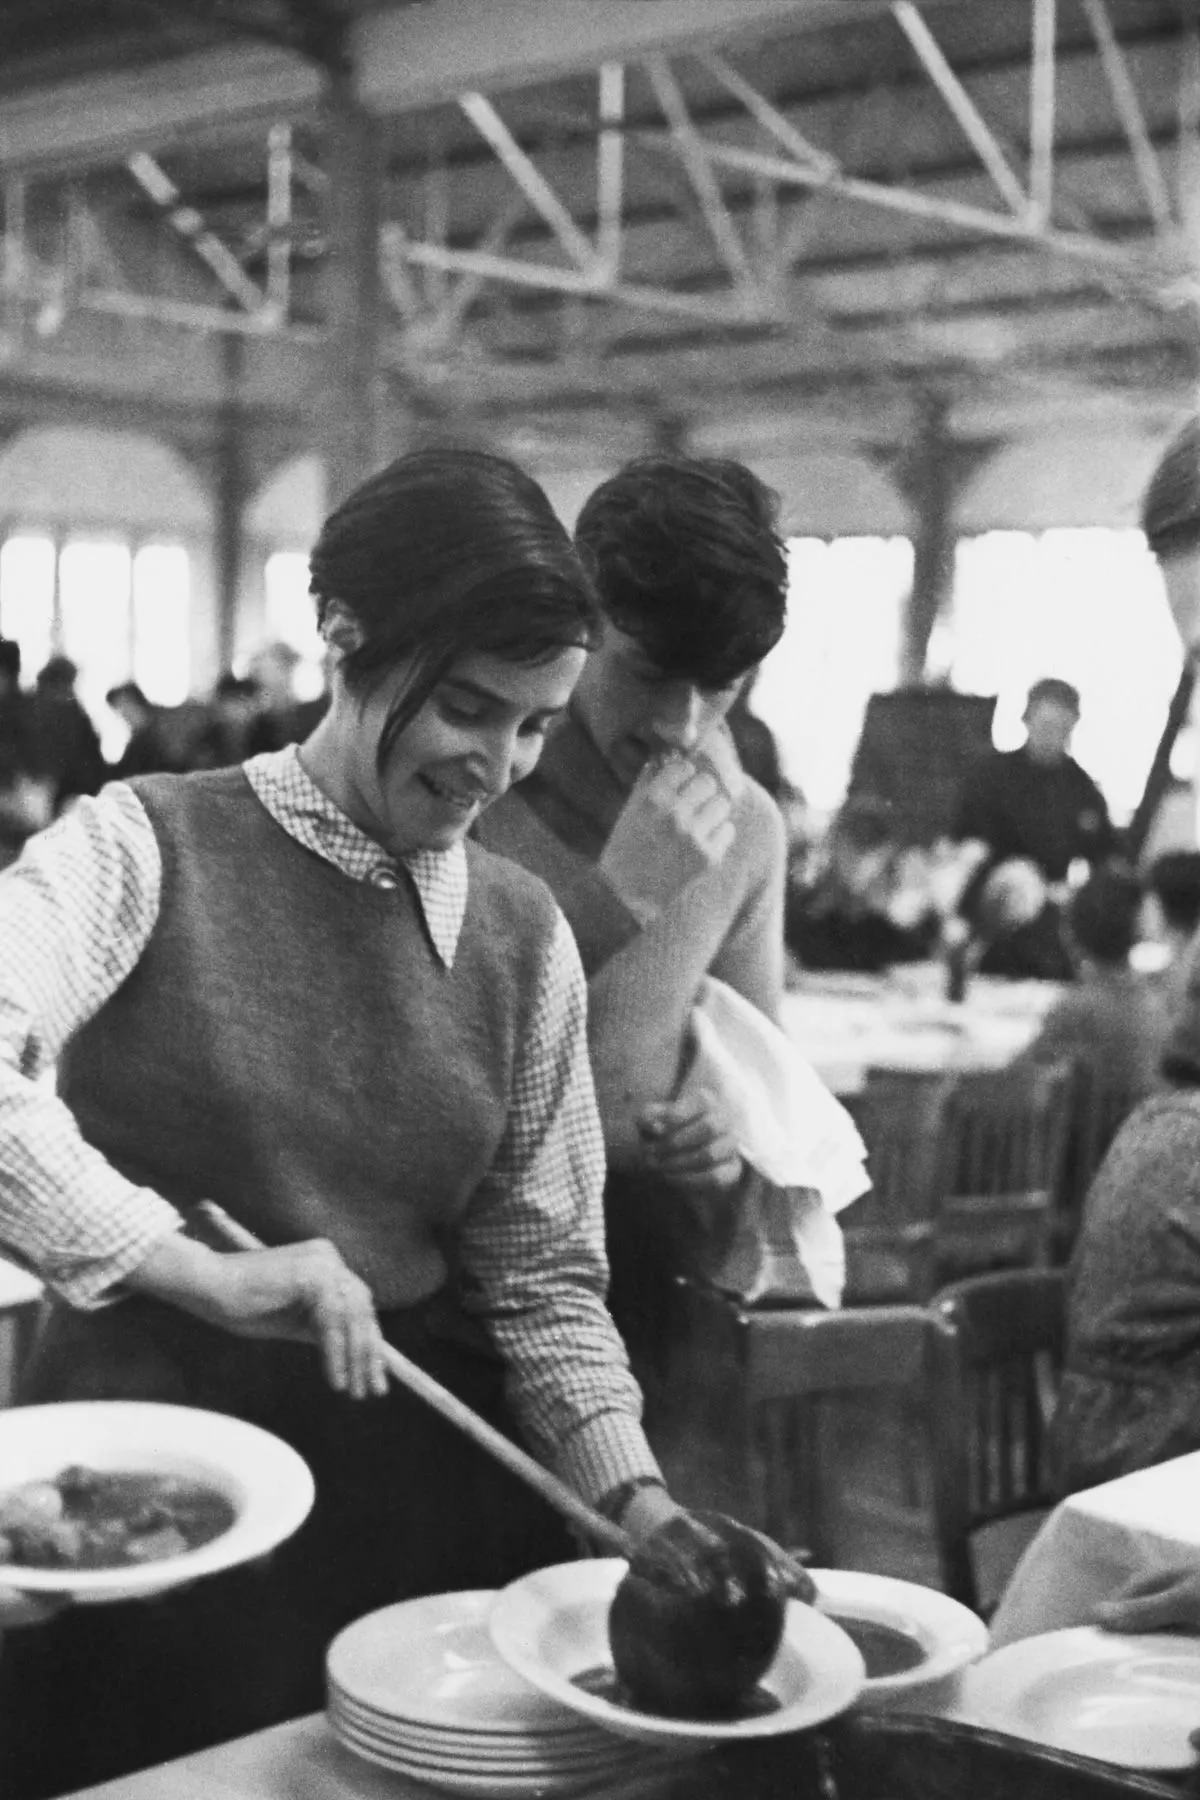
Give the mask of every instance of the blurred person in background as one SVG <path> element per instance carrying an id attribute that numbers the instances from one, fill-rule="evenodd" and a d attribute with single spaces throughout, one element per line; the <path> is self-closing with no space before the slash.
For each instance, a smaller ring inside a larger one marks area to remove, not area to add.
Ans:
<path id="1" fill-rule="evenodd" d="M 1160 1087 L 1159 1063 L 1171 1021 L 1167 998 L 1159 981 L 1134 969 L 1130 957 L 1141 936 L 1143 885 L 1133 872 L 1114 866 L 1095 871 L 1068 901 L 1064 917 L 1065 941 L 1078 977 L 1048 1010 L 1036 1037 L 1017 1059 L 1018 1064 L 1071 1060 L 1091 1070 L 1096 1082 L 1136 1102 Z"/>
<path id="2" fill-rule="evenodd" d="M 834 819 L 824 841 L 789 880 L 785 912 L 785 936 L 788 949 L 805 969 L 877 972 L 896 964 L 926 960 L 936 952 L 941 926 L 932 896 L 918 896 L 912 904 L 906 866 L 910 860 L 894 836 L 892 807 L 886 801 L 863 795 L 849 798 Z"/>
<path id="3" fill-rule="evenodd" d="M 96 794 L 109 773 L 97 730 L 76 692 L 77 665 L 65 655 L 52 656 L 35 677 L 35 699 L 37 726 L 54 776 L 56 813 L 78 796 Z"/>
<path id="4" fill-rule="evenodd" d="M 1180 851 L 1165 852 L 1155 859 L 1146 876 L 1145 928 L 1148 939 L 1162 945 L 1166 960 L 1156 974 L 1173 1015 L 1180 1010 L 1187 990 L 1195 948 L 1193 942 L 1200 927 L 1200 851 Z"/>
<path id="5" fill-rule="evenodd" d="M 1079 692 L 1068 682 L 1048 676 L 1030 686 L 1024 711 L 1025 742 L 1014 751 L 992 752 L 968 772 L 961 789 L 953 831 L 956 839 L 983 843 L 988 853 L 964 898 L 963 913 L 973 923 L 977 904 L 992 871 L 1012 861 L 1032 864 L 1045 882 L 1044 902 L 1033 916 L 998 935 L 994 934 L 980 966 L 982 972 L 1016 978 L 1071 980 L 1074 971 L 1060 925 L 1072 865 L 1098 866 L 1118 851 L 1117 839 L 1101 789 L 1070 754 L 1071 739 L 1080 715 Z"/>
<path id="6" fill-rule="evenodd" d="M 118 779 L 163 771 L 183 772 L 185 767 L 164 721 L 164 710 L 150 702 L 137 682 L 130 680 L 109 688 L 105 702 L 129 729 L 129 736 L 124 749 L 111 770 L 112 777 Z"/>
<path id="7" fill-rule="evenodd" d="M 27 839 L 52 822 L 57 798 L 57 782 L 53 766 L 43 742 L 37 710 L 33 697 L 21 687 L 21 647 L 14 640 L 0 639 L 0 869 L 17 859 Z"/>

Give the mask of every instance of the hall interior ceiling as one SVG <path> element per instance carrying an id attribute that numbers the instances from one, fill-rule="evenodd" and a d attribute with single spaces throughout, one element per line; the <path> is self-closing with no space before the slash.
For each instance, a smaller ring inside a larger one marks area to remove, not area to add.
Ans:
<path id="1" fill-rule="evenodd" d="M 352 47 L 359 101 L 380 119 L 385 167 L 380 242 L 386 308 L 378 377 L 398 412 L 435 428 L 476 432 L 519 455 L 595 464 L 664 441 L 750 456 L 826 447 L 882 452 L 934 414 L 963 443 L 1034 435 L 1053 419 L 1169 423 L 1195 391 L 1200 340 L 1200 9 L 1190 0 L 792 0 L 393 0 L 5 0 L 0 10 L 0 433 L 47 420 L 137 425 L 201 448 L 235 407 L 274 455 L 308 449 L 320 400 L 330 194 L 322 67 L 341 39 Z"/>

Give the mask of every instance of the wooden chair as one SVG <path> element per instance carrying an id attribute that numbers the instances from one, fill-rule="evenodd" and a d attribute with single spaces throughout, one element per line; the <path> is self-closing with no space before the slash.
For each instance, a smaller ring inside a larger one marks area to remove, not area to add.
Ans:
<path id="1" fill-rule="evenodd" d="M 850 1308 L 835 1312 L 813 1309 L 749 1310 L 713 1290 L 681 1283 L 681 1337 L 672 1347 L 662 1435 L 653 1442 L 677 1499 L 731 1511 L 784 1543 L 808 1549 L 817 1561 L 834 1561 L 827 1479 L 830 1463 L 825 1444 L 829 1404 L 850 1393 L 919 1391 L 926 1365 L 926 1337 L 932 1326 L 926 1309 L 914 1305 Z"/>
<path id="2" fill-rule="evenodd" d="M 947 1592 L 975 1610 L 982 1610 L 972 1543 L 978 1531 L 994 1522 L 1050 1508 L 1058 1499 L 1047 1460 L 1047 1427 L 1057 1397 L 1065 1337 L 1065 1276 L 1060 1269 L 1043 1268 L 985 1274 L 950 1284 L 935 1296 L 930 1307 L 931 1329 L 927 1338 L 926 1397 L 933 1461 L 933 1513 L 943 1585 Z"/>
<path id="3" fill-rule="evenodd" d="M 923 1301 L 948 1280 L 991 1269 L 1051 1262 L 1055 1213 L 1061 1188 L 1074 1093 L 1075 1067 L 1065 1063 L 933 1076 L 880 1070 L 869 1071 L 860 1114 L 874 1189 L 846 1218 L 847 1300 L 858 1305 L 886 1301 Z"/>

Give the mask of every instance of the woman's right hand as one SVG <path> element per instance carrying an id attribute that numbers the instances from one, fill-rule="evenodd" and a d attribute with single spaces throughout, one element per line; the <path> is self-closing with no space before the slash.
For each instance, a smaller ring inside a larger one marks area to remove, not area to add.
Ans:
<path id="1" fill-rule="evenodd" d="M 387 1390 L 384 1343 L 370 1291 L 328 1240 L 315 1239 L 287 1246 L 220 1253 L 177 1233 L 161 1240 L 126 1280 L 128 1288 L 155 1296 L 241 1337 L 307 1340 L 319 1345 L 330 1385 L 356 1399 L 383 1395 Z"/>

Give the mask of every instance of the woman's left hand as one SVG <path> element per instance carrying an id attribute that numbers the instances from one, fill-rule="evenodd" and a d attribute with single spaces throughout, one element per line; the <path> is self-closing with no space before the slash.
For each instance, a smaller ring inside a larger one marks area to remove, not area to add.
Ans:
<path id="1" fill-rule="evenodd" d="M 745 1162 L 715 1096 L 703 1095 L 685 1100 L 655 1103 L 645 1107 L 637 1120 L 646 1166 L 665 1180 L 699 1197 L 730 1194 L 739 1184 L 745 1172 Z"/>
<path id="2" fill-rule="evenodd" d="M 1109 1631 L 1124 1633 L 1148 1633 L 1168 1631 L 1200 1632 L 1200 1568 L 1193 1566 L 1136 1577 L 1107 1599 L 1098 1603 L 1094 1615 L 1096 1624 Z"/>

